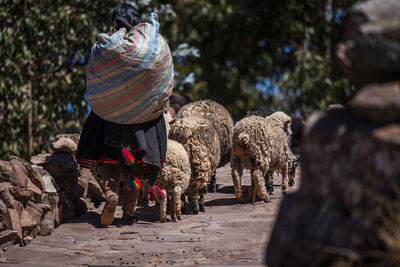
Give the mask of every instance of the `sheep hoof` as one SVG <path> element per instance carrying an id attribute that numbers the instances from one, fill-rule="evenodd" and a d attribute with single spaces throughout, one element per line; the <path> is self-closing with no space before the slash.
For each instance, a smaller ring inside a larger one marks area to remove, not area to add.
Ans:
<path id="1" fill-rule="evenodd" d="M 271 202 L 270 198 L 265 198 L 264 201 L 266 203 L 270 203 Z"/>
<path id="2" fill-rule="evenodd" d="M 181 216 L 177 216 L 177 219 L 180 220 L 181 220 Z"/>
<path id="3" fill-rule="evenodd" d="M 290 180 L 289 182 L 289 186 L 293 187 L 295 184 L 295 180 Z"/>
<path id="4" fill-rule="evenodd" d="M 171 220 L 172 222 L 176 222 L 177 220 L 175 216 L 171 216 Z"/>
<path id="5" fill-rule="evenodd" d="M 282 195 L 285 196 L 287 195 L 287 191 L 282 190 Z"/>
<path id="6" fill-rule="evenodd" d="M 160 217 L 160 221 L 161 223 L 165 223 L 166 221 L 166 217 Z"/>

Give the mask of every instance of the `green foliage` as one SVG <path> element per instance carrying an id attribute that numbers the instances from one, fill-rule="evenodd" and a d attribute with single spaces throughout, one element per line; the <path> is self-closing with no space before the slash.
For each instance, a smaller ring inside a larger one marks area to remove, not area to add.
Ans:
<path id="1" fill-rule="evenodd" d="M 169 16 L 161 21 L 164 34 L 169 38 L 172 50 L 184 42 L 199 49 L 200 58 L 190 57 L 175 63 L 177 72 L 182 76 L 195 72 L 196 82 L 191 86 L 183 88 L 183 92 L 195 99 L 211 98 L 227 107 L 236 119 L 240 119 L 246 111 L 262 107 L 274 110 L 279 109 L 292 113 L 299 112 L 304 115 L 316 109 L 324 108 L 331 103 L 346 103 L 354 92 L 335 64 L 334 52 L 337 42 L 342 40 L 347 11 L 356 0 L 311 0 L 307 1 L 291 0 L 279 0 L 259 1 L 255 0 L 219 1 L 178 0 L 166 1 L 152 1 L 151 5 L 164 5 L 161 11 L 172 7 L 174 16 Z M 260 87 L 264 82 L 266 77 L 271 81 L 266 92 L 260 91 Z M 271 93 L 274 86 L 280 88 L 278 93 Z"/>
<path id="2" fill-rule="evenodd" d="M 170 47 L 174 54 L 176 77 L 176 90 L 187 94 L 194 100 L 210 98 L 224 105 L 237 121 L 246 111 L 258 108 L 279 109 L 290 113 L 299 112 L 306 115 L 312 110 L 324 108 L 331 103 L 346 103 L 354 92 L 335 64 L 334 55 L 336 43 L 342 39 L 347 10 L 356 0 L 271 0 L 267 1 L 249 0 L 228 1 L 224 0 L 160 0 L 148 1 L 137 1 L 141 12 L 145 14 L 154 9 L 159 11 L 162 34 L 169 40 Z M 87 0 L 19 1 L 1 0 L 0 16 L 1 29 L 0 34 L 0 160 L 12 155 L 26 157 L 33 153 L 45 152 L 49 141 L 58 133 L 79 132 L 87 113 L 87 104 L 84 100 L 85 89 L 85 77 L 84 66 L 87 60 L 88 52 L 100 32 L 107 31 L 110 9 L 118 3 L 110 0 L 92 2 Z M 264 84 L 267 77 L 271 83 Z"/>
<path id="3" fill-rule="evenodd" d="M 0 19 L 1 23 L 0 44 L 0 78 L 0 119 L 1 123 L 0 140 L 0 158 L 6 159 L 10 154 L 25 157 L 30 153 L 46 152 L 46 145 L 51 136 L 63 132 L 78 132 L 81 128 L 81 123 L 87 112 L 87 105 L 83 98 L 85 90 L 85 78 L 84 65 L 79 61 L 85 58 L 85 52 L 92 46 L 98 33 L 107 29 L 109 11 L 111 7 L 115 5 L 115 1 L 100 1 L 94 5 L 91 1 L 78 0 L 70 1 L 61 0 L 45 1 L 11 1 L 1 0 Z M 68 112 L 68 103 L 73 108 L 74 112 Z"/>

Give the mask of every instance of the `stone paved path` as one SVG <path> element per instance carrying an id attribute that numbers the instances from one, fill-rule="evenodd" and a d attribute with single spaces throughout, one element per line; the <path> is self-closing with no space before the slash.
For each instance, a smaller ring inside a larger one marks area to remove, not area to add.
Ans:
<path id="1" fill-rule="evenodd" d="M 24 247 L 11 247 L 0 259 L 0 266 L 161 266 L 263 266 L 266 245 L 282 198 L 280 190 L 281 180 L 275 177 L 275 194 L 271 196 L 272 203 L 266 203 L 259 201 L 255 204 L 238 204 L 234 197 L 229 165 L 217 170 L 217 180 L 218 186 L 217 193 L 206 193 L 206 212 L 198 215 L 183 215 L 181 220 L 176 223 L 168 222 L 163 224 L 158 221 L 159 207 L 138 207 L 138 215 L 140 220 L 132 226 L 117 227 L 113 225 L 104 229 L 99 223 L 101 208 L 92 210 L 81 216 L 59 226 L 52 235 L 39 237 Z M 246 186 L 250 185 L 249 172 L 245 172 L 242 184 Z M 298 170 L 295 188 L 290 188 L 290 192 L 296 190 L 299 184 L 299 172 Z M 121 210 L 119 205 L 116 216 L 121 216 Z"/>

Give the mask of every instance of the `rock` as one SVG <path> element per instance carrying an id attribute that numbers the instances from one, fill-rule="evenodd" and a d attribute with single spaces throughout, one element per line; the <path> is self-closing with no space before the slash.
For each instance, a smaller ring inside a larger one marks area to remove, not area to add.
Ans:
<path id="1" fill-rule="evenodd" d="M 66 179 L 72 183 L 76 183 L 78 175 L 78 165 L 75 158 L 72 154 L 61 152 L 56 152 L 47 158 L 47 164 L 42 165 L 45 170 L 49 172 L 52 177 L 57 181 L 57 179 Z"/>
<path id="2" fill-rule="evenodd" d="M 60 222 L 65 222 L 70 219 L 74 217 L 74 205 L 71 199 L 68 195 L 63 192 L 60 192 L 58 196 L 59 196 L 59 203 L 58 208 L 59 206 L 59 212 L 61 213 L 59 217 L 61 218 Z"/>
<path id="3" fill-rule="evenodd" d="M 42 192 L 36 185 L 32 183 L 30 179 L 28 179 L 27 189 L 29 189 L 32 193 L 33 191 L 33 195 L 36 202 L 40 202 L 42 198 Z"/>
<path id="4" fill-rule="evenodd" d="M 105 196 L 99 184 L 95 178 L 91 173 L 90 171 L 86 169 L 82 169 L 82 176 L 85 176 L 88 181 L 88 192 L 87 197 L 90 198 L 93 203 L 99 203 L 105 201 Z"/>
<path id="5" fill-rule="evenodd" d="M 77 149 L 77 145 L 74 141 L 69 138 L 63 137 L 60 138 L 60 139 L 52 143 L 50 146 L 51 149 L 56 152 L 63 152 L 72 154 L 76 153 Z"/>
<path id="6" fill-rule="evenodd" d="M 371 84 L 366 86 L 359 92 L 355 95 L 351 101 L 351 105 L 353 110 L 357 113 L 361 115 L 369 118 L 375 121 L 386 122 L 391 122 L 400 121 L 400 85 L 398 81 L 394 81 L 396 82 L 392 82 L 381 84 Z"/>
<path id="7" fill-rule="evenodd" d="M 15 185 L 22 187 L 27 187 L 29 178 L 28 179 L 27 172 L 24 166 L 18 162 L 13 162 L 15 163 L 11 163 L 12 167 L 12 175 L 10 178 L 10 182 L 14 184 Z"/>
<path id="8" fill-rule="evenodd" d="M 5 204 L 7 208 L 12 208 L 15 201 L 14 197 L 10 194 L 9 189 L 10 188 L 1 186 L 0 189 L 0 198 Z"/>
<path id="9" fill-rule="evenodd" d="M 372 82 L 384 82 L 397 80 L 400 75 L 400 40 L 399 36 L 400 24 L 398 17 L 400 10 L 400 1 L 396 0 L 387 0 L 383 5 L 381 0 L 370 0 L 354 5 L 349 13 L 349 19 L 346 25 L 345 41 L 338 46 L 337 53 L 338 60 L 341 67 L 349 79 L 359 86 L 362 86 Z"/>
<path id="10" fill-rule="evenodd" d="M 28 177 L 33 183 L 37 187 L 42 191 L 44 188 L 44 187 L 41 175 L 39 171 L 32 167 L 32 165 L 24 160 L 14 156 L 13 155 L 10 159 L 11 164 L 16 163 L 18 163 L 24 166 L 25 168 L 25 173 L 26 173 Z"/>
<path id="11" fill-rule="evenodd" d="M 25 204 L 30 200 L 34 200 L 34 194 L 30 189 L 21 187 L 15 186 L 9 189 L 10 194 L 17 200 L 24 204 Z"/>
<path id="12" fill-rule="evenodd" d="M 81 197 L 85 197 L 87 196 L 88 188 L 88 180 L 85 179 L 79 176 L 78 177 L 78 184 L 83 188 L 83 192 Z"/>
<path id="13" fill-rule="evenodd" d="M 30 213 L 24 209 L 21 214 L 20 219 L 20 223 L 23 231 L 30 230 L 37 226 L 38 222 L 34 219 Z"/>
<path id="14" fill-rule="evenodd" d="M 8 242 L 13 242 L 18 238 L 18 234 L 17 231 L 11 230 L 6 230 L 1 232 L 0 233 L 0 246 Z"/>
<path id="15" fill-rule="evenodd" d="M 33 156 L 30 158 L 30 162 L 33 164 L 40 165 L 47 163 L 47 158 L 51 156 L 52 154 L 47 153 L 45 154 L 40 154 Z"/>
<path id="16" fill-rule="evenodd" d="M 86 212 L 88 210 L 88 206 L 84 198 L 80 198 L 74 201 L 74 212 L 75 216 L 79 216 Z"/>
<path id="17" fill-rule="evenodd" d="M 29 201 L 26 206 L 25 209 L 31 216 L 34 219 L 36 223 L 39 223 L 41 221 L 43 213 L 43 210 L 40 205 L 31 201 Z"/>
<path id="18" fill-rule="evenodd" d="M 10 179 L 12 175 L 12 168 L 11 163 L 10 163 L 7 161 L 0 160 L 0 181 L 10 181 Z"/>
<path id="19" fill-rule="evenodd" d="M 58 207 L 59 197 L 58 195 L 54 194 L 51 194 L 47 195 L 48 200 L 51 208 L 54 209 L 57 207 Z"/>
<path id="20" fill-rule="evenodd" d="M 46 174 L 42 176 L 42 178 L 44 185 L 44 192 L 49 193 L 57 193 L 57 188 L 56 190 L 54 179 L 49 175 L 51 174 Z"/>
<path id="21" fill-rule="evenodd" d="M 54 230 L 54 222 L 46 219 L 40 222 L 40 227 L 39 234 L 43 236 L 46 235 L 50 235 Z"/>
<path id="22" fill-rule="evenodd" d="M 5 214 L 7 211 L 7 207 L 6 205 L 0 197 L 0 214 Z"/>
<path id="23" fill-rule="evenodd" d="M 58 139 L 67 138 L 71 140 L 77 145 L 78 145 L 80 137 L 80 134 L 59 134 L 56 136 Z"/>
<path id="24" fill-rule="evenodd" d="M 62 216 L 58 208 L 59 207 L 55 207 L 53 210 L 54 218 L 54 225 L 56 228 L 59 224 L 60 226 L 60 222 L 62 221 Z"/>
<path id="25" fill-rule="evenodd" d="M 19 240 L 22 240 L 22 230 L 21 226 L 18 212 L 14 209 L 9 208 L 8 207 L 7 212 L 3 218 L 4 218 L 4 221 L 7 226 L 8 229 L 16 231 L 18 236 Z"/>
<path id="26" fill-rule="evenodd" d="M 360 266 L 387 259 L 376 255 L 398 255 L 398 249 L 395 245 L 396 235 L 400 230 L 397 219 L 400 213 L 399 193 L 400 183 L 400 125 L 376 123 L 355 113 L 349 108 L 326 111 L 314 124 L 306 126 L 302 142 L 301 159 L 302 182 L 299 191 L 284 198 L 268 245 L 267 254 L 267 266 L 333 266 L 344 262 L 349 266 Z M 375 255 L 366 255 L 364 251 L 375 251 Z M 397 267 L 400 263 L 397 259 L 392 265 Z"/>
<path id="27" fill-rule="evenodd" d="M 72 200 L 75 200 L 80 198 L 83 197 L 85 189 L 84 187 L 77 183 L 75 184 L 71 184 L 68 191 L 68 194 Z"/>

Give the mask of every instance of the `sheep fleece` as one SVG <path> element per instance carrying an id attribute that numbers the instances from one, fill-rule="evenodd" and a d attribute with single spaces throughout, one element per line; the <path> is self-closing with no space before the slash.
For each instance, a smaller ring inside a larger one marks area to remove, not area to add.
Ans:
<path id="1" fill-rule="evenodd" d="M 192 116 L 197 117 L 201 117 L 209 120 L 213 124 L 214 128 L 217 132 L 219 139 L 221 156 L 220 154 L 220 161 L 218 167 L 222 167 L 228 163 L 230 159 L 230 153 L 232 145 L 233 126 L 234 128 L 233 120 L 229 112 L 221 105 L 213 101 L 209 100 L 203 100 L 190 103 L 182 107 L 176 115 L 175 118 L 182 118 Z"/>
<path id="2" fill-rule="evenodd" d="M 235 126 L 233 136 L 233 145 L 231 155 L 231 168 L 250 169 L 261 169 L 263 173 L 267 173 L 268 169 L 275 168 L 287 162 L 289 149 L 287 140 L 287 136 L 282 128 L 282 122 L 278 120 L 270 120 L 257 116 L 249 116 L 239 121 Z"/>
<path id="3" fill-rule="evenodd" d="M 185 118 L 174 119 L 171 123 L 171 129 L 169 134 L 169 138 L 178 142 L 183 145 L 188 155 L 192 171 L 191 175 L 191 179 L 189 183 L 189 190 L 197 190 L 203 188 L 208 183 L 212 173 L 216 170 L 220 155 L 219 139 L 217 133 L 214 129 L 213 125 L 206 119 L 198 117 L 183 117 Z"/>

